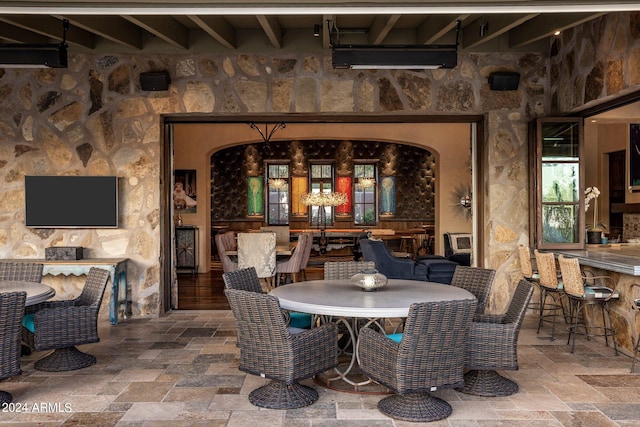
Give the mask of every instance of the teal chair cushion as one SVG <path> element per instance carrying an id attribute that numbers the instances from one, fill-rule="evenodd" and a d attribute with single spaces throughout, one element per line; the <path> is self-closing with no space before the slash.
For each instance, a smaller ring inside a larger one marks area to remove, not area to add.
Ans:
<path id="1" fill-rule="evenodd" d="M 311 329 L 311 316 L 309 313 L 291 312 L 289 313 L 290 321 L 289 326 L 294 328 L 307 329 Z"/>
<path id="2" fill-rule="evenodd" d="M 23 316 L 22 323 L 23 327 L 24 327 L 30 331 L 30 332 L 35 333 L 35 327 L 34 314 L 36 313 L 32 313 Z"/>
<path id="3" fill-rule="evenodd" d="M 386 337 L 391 339 L 399 344 L 402 339 L 403 334 L 401 333 L 395 333 L 393 334 L 387 334 Z"/>

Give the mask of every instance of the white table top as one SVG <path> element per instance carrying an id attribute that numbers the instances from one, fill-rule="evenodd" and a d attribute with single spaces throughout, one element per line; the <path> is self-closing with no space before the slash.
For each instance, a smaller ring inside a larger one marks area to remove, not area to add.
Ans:
<path id="1" fill-rule="evenodd" d="M 26 303 L 27 306 L 37 304 L 45 301 L 55 296 L 55 290 L 49 286 L 41 283 L 21 281 L 12 281 L 0 280 L 0 292 L 12 292 L 25 291 L 27 292 Z"/>
<path id="2" fill-rule="evenodd" d="M 458 287 L 436 283 L 408 280 L 390 279 L 386 286 L 378 289 L 374 292 L 366 292 L 346 279 L 339 280 L 317 280 L 293 283 L 275 288 L 269 293 L 279 298 L 280 306 L 285 309 L 322 315 L 328 315 L 346 317 L 364 317 L 368 318 L 383 317 L 407 317 L 411 303 L 422 302 L 449 301 L 457 300 L 476 299 L 471 293 Z"/>

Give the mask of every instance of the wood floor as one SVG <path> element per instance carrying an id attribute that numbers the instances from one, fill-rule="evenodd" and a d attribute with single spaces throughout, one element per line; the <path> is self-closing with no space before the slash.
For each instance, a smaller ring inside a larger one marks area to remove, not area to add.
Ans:
<path id="1" fill-rule="evenodd" d="M 212 260 L 211 269 L 209 273 L 202 273 L 194 275 L 190 273 L 182 273 L 178 274 L 178 310 L 228 310 L 229 306 L 224 293 L 224 284 L 222 278 L 222 270 L 220 262 L 216 260 Z M 320 279 L 323 277 L 323 270 L 321 266 L 314 265 L 306 269 L 307 280 Z"/>

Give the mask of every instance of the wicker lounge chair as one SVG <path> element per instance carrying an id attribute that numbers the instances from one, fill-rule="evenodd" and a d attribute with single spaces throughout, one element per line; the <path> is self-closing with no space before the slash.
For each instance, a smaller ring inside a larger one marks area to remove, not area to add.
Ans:
<path id="1" fill-rule="evenodd" d="M 40 283 L 43 275 L 43 264 L 39 263 L 22 263 L 0 262 L 0 280 L 4 280 L 27 281 Z"/>
<path id="2" fill-rule="evenodd" d="M 250 267 L 223 274 L 223 280 L 227 289 L 245 290 L 250 292 L 263 293 L 261 284 L 254 267 Z M 290 312 L 286 310 L 282 310 L 285 315 L 286 321 L 290 328 L 290 332 L 296 333 L 303 329 L 310 329 L 312 322 L 312 316 L 308 313 Z"/>
<path id="3" fill-rule="evenodd" d="M 473 322 L 468 334 L 465 352 L 465 367 L 468 371 L 464 377 L 465 384 L 459 391 L 469 394 L 484 396 L 506 396 L 516 393 L 519 389 L 517 383 L 498 374 L 496 370 L 518 370 L 517 351 L 517 344 L 520 328 L 533 292 L 533 284 L 523 279 L 517 284 L 515 292 L 505 314 L 493 315 L 484 314 Z"/>
<path id="4" fill-rule="evenodd" d="M 26 296 L 26 292 L 7 292 L 5 293 L 0 293 L 0 380 L 16 376 L 21 374 L 20 362 L 21 352 L 21 321 L 24 314 Z M 12 398 L 11 394 L 5 391 L 0 391 L 0 405 L 12 402 Z"/>
<path id="5" fill-rule="evenodd" d="M 240 350 L 239 370 L 270 379 L 270 383 L 252 391 L 247 399 L 256 406 L 274 409 L 292 409 L 310 405 L 318 399 L 318 392 L 310 387 L 298 383 L 302 380 L 308 378 L 337 366 L 337 327 L 333 324 L 327 324 L 292 335 L 287 328 L 277 298 L 271 295 L 226 288 L 225 292 L 237 323 L 238 343 Z"/>
<path id="6" fill-rule="evenodd" d="M 109 276 L 109 270 L 92 267 L 87 275 L 84 287 L 81 294 L 77 299 L 45 302 L 34 306 L 35 310 L 23 319 L 22 338 L 35 351 L 53 350 L 55 351 L 35 362 L 34 369 L 53 372 L 74 370 L 87 367 L 96 363 L 96 357 L 78 350 L 75 346 L 85 344 L 94 343 L 99 341 L 97 324 L 99 311 Z"/>
<path id="7" fill-rule="evenodd" d="M 460 265 L 456 267 L 451 283 L 452 286 L 457 286 L 470 292 L 477 298 L 478 302 L 476 310 L 476 314 L 484 314 L 495 275 L 495 270 L 476 267 L 464 266 Z"/>
<path id="8" fill-rule="evenodd" d="M 475 299 L 456 301 L 415 303 L 411 305 L 401 342 L 397 343 L 374 329 L 364 328 L 360 330 L 358 355 L 362 371 L 372 379 L 387 387 L 396 393 L 379 401 L 378 408 L 384 414 L 397 419 L 416 422 L 430 422 L 448 417 L 452 411 L 451 406 L 444 400 L 431 396 L 429 392 L 437 389 L 457 387 L 463 385 L 463 370 L 465 338 L 475 312 L 476 304 Z"/>

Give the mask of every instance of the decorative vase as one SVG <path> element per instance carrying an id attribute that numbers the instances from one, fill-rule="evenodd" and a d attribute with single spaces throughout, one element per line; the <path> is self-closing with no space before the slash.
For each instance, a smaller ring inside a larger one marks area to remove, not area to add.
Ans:
<path id="1" fill-rule="evenodd" d="M 602 231 L 598 230 L 588 230 L 587 233 L 587 244 L 601 244 L 602 238 Z"/>
<path id="2" fill-rule="evenodd" d="M 364 291 L 370 292 L 371 291 L 375 291 L 379 288 L 387 284 L 387 277 L 380 273 L 374 269 L 365 269 L 351 277 L 351 282 L 362 289 Z"/>

